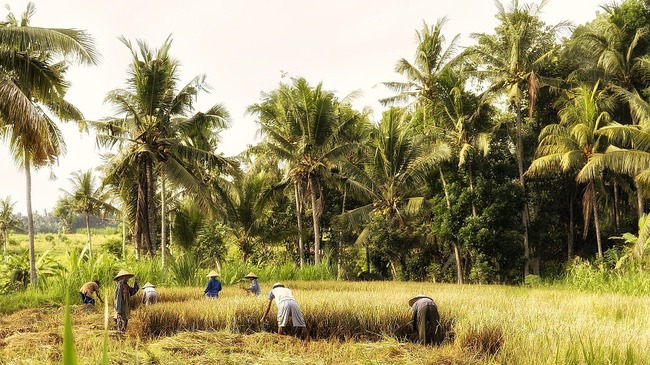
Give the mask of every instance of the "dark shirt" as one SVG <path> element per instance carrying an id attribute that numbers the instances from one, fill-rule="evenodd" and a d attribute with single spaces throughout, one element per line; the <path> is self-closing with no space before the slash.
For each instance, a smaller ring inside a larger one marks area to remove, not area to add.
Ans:
<path id="1" fill-rule="evenodd" d="M 435 302 L 432 299 L 428 298 L 423 298 L 418 300 L 413 304 L 412 309 L 412 326 L 414 331 L 415 331 L 417 324 L 417 316 L 419 311 L 423 308 L 431 305 L 435 306 Z"/>
<path id="2" fill-rule="evenodd" d="M 215 278 L 211 278 L 208 283 L 207 287 L 204 291 L 205 295 L 211 297 L 218 297 L 218 293 L 222 290 L 222 286 L 220 281 Z"/>
<path id="3" fill-rule="evenodd" d="M 130 287 L 127 283 L 123 283 L 119 280 L 116 285 L 114 296 L 114 308 L 115 312 L 124 318 L 128 318 L 130 310 L 129 304 L 130 298 L 133 295 L 138 291 L 139 287 L 138 283 L 135 281 L 134 287 Z"/>

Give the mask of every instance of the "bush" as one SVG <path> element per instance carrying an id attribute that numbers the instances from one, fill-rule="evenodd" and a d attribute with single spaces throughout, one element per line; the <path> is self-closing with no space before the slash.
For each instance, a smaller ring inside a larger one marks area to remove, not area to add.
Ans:
<path id="1" fill-rule="evenodd" d="M 530 288 L 537 287 L 541 286 L 543 282 L 540 276 L 530 274 L 525 277 L 524 284 L 525 286 Z"/>
<path id="2" fill-rule="evenodd" d="M 119 259 L 122 259 L 122 242 L 120 239 L 114 238 L 110 238 L 102 245 L 103 249 L 112 254 Z"/>

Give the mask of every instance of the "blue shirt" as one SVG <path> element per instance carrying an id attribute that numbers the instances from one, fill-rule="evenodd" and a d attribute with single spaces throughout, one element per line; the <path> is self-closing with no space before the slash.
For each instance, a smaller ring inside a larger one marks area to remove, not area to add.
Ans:
<path id="1" fill-rule="evenodd" d="M 215 278 L 211 278 L 208 283 L 207 287 L 204 291 L 205 295 L 209 297 L 218 297 L 218 293 L 222 290 L 221 282 Z"/>
<path id="2" fill-rule="evenodd" d="M 258 296 L 261 294 L 261 289 L 260 287 L 257 279 L 252 279 L 250 284 L 249 291 L 255 295 Z"/>

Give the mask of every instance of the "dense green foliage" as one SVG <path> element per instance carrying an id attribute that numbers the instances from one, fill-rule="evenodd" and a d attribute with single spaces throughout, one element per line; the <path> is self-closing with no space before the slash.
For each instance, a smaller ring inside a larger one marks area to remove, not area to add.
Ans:
<path id="1" fill-rule="evenodd" d="M 92 228 L 92 216 L 106 218 L 123 233 L 101 249 L 116 270 L 118 259 L 154 265 L 146 271 L 152 278 L 174 285 L 198 285 L 201 270 L 216 268 L 226 275 L 235 261 L 259 271 L 298 267 L 347 279 L 370 278 L 482 283 L 526 283 L 550 281 L 569 275 L 573 284 L 590 275 L 576 264 L 576 257 L 602 271 L 602 282 L 637 271 L 642 277 L 650 265 L 650 222 L 644 218 L 650 189 L 650 22 L 648 1 L 630 0 L 606 5 L 592 21 L 573 28 L 564 23 L 546 24 L 543 15 L 544 3 L 496 2 L 497 25 L 492 32 L 472 35 L 472 42 L 460 48 L 459 37 L 445 38 L 445 19 L 417 30 L 413 58 L 398 59 L 394 69 L 401 79 L 381 83 L 395 94 L 380 101 L 387 107 L 379 120 L 353 107 L 354 94 L 343 97 L 327 89 L 327 80 L 314 84 L 302 77 L 281 80 L 277 88 L 264 93 L 259 101 L 251 100 L 248 112 L 257 120 L 261 141 L 234 158 L 215 152 L 231 117 L 219 102 L 205 112 L 194 111 L 195 96 L 209 89 L 202 74 L 181 86 L 178 82 L 179 60 L 172 56 L 171 36 L 158 48 L 121 38 L 132 57 L 124 87 L 110 92 L 106 99 L 118 109 L 115 116 L 83 124 L 96 130 L 99 144 L 112 150 L 101 170 L 102 190 L 95 191 L 89 173 L 83 186 L 80 172 L 73 176 L 86 191 L 61 199 L 52 214 L 29 214 L 29 236 L 40 229 L 75 230 L 74 211 L 81 211 Z M 61 153 L 54 124 L 43 137 L 43 151 L 17 157 L 45 164 Z M 84 38 L 77 49 L 60 49 L 56 44 L 36 39 L 30 48 L 76 54 L 87 64 L 95 60 L 91 42 Z M 13 226 L 1 229 L 10 254 L 21 256 L 12 246 L 10 235 L 23 219 L 9 213 L 3 220 Z M 12 134 L 11 147 L 30 134 L 30 123 Z M 0 34 L 0 45 L 13 53 L 19 46 Z M 2 114 L 2 126 L 16 126 L 15 114 Z M 35 279 L 36 263 L 31 239 L 31 282 Z M 104 205 L 81 205 L 81 201 L 111 202 L 117 209 Z M 62 102 L 65 88 L 57 95 L 49 95 L 53 104 Z M 14 17 L 3 31 L 20 29 Z M 81 251 L 78 260 L 94 260 Z M 73 264 L 66 275 L 75 275 Z"/>

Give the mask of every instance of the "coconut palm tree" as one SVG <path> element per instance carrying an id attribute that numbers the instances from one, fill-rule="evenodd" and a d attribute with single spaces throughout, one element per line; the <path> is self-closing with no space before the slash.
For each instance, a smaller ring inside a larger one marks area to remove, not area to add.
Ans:
<path id="1" fill-rule="evenodd" d="M 346 131 L 350 130 L 363 116 L 359 113 L 344 113 L 342 109 L 352 109 L 347 98 L 339 101 L 332 92 L 323 89 L 322 84 L 313 87 L 303 78 L 296 78 L 291 85 L 281 83 L 278 89 L 264 96 L 262 102 L 249 107 L 248 112 L 257 116 L 265 146 L 273 154 L 287 163 L 289 179 L 294 186 L 297 210 L 297 216 L 300 217 L 300 202 L 307 191 L 311 202 L 314 233 L 314 263 L 319 264 L 321 254 L 320 219 L 323 209 L 323 185 L 330 175 L 330 168 L 338 162 L 349 151 L 357 146 L 358 142 L 346 139 Z M 302 261 L 303 248 L 300 252 Z"/>
<path id="2" fill-rule="evenodd" d="M 81 171 L 72 172 L 72 177 L 68 179 L 72 185 L 71 192 L 61 189 L 70 200 L 70 203 L 73 210 L 84 215 L 87 231 L 87 244 L 89 256 L 92 257 L 92 248 L 90 228 L 90 216 L 104 216 L 111 213 L 116 213 L 118 210 L 109 203 L 109 193 L 105 190 L 103 186 L 96 186 L 94 177 L 91 170 Z"/>
<path id="3" fill-rule="evenodd" d="M 270 230 L 264 224 L 273 213 L 271 209 L 273 202 L 273 185 L 279 180 L 277 174 L 264 165 L 259 164 L 256 159 L 249 167 L 247 171 L 233 174 L 233 180 L 228 184 L 224 183 L 220 186 L 228 188 L 217 190 L 225 192 L 220 199 L 224 224 L 235 238 L 244 261 L 248 260 L 253 253 L 256 242 L 260 240 L 265 241 L 282 233 Z"/>
<path id="4" fill-rule="evenodd" d="M 424 200 L 425 179 L 428 173 L 436 164 L 449 158 L 450 151 L 447 145 L 443 144 L 432 147 L 412 125 L 408 123 L 408 114 L 396 108 L 392 108 L 385 112 L 381 121 L 372 133 L 370 151 L 367 162 L 363 168 L 357 168 L 353 165 L 343 167 L 347 177 L 346 183 L 350 193 L 368 201 L 366 205 L 343 213 L 350 221 L 366 225 L 356 241 L 360 243 L 365 241 L 370 233 L 366 219 L 371 215 L 380 215 L 385 221 L 387 230 L 404 227 L 410 213 L 416 212 Z M 392 250 L 391 264 L 395 258 L 408 253 L 402 250 Z"/>
<path id="5" fill-rule="evenodd" d="M 476 76 L 479 80 L 488 82 L 489 86 L 486 95 L 505 95 L 507 106 L 515 114 L 516 139 L 515 143 L 519 174 L 519 182 L 525 191 L 526 187 L 524 172 L 525 152 L 523 148 L 523 127 L 524 117 L 522 112 L 527 104 L 529 120 L 533 118 L 533 113 L 538 92 L 545 79 L 539 72 L 554 54 L 557 48 L 555 42 L 557 32 L 566 26 L 565 22 L 552 26 L 547 26 L 538 17 L 548 0 L 542 0 L 538 5 L 532 4 L 520 5 L 518 0 L 513 0 L 508 9 L 499 1 L 495 2 L 498 10 L 497 17 L 499 23 L 495 30 L 495 34 L 472 34 L 473 38 L 478 42 L 466 52 L 476 63 Z M 529 220 L 528 205 L 526 202 L 522 210 L 522 223 L 524 227 L 524 276 L 528 275 L 530 260 L 530 249 L 528 233 Z"/>
<path id="6" fill-rule="evenodd" d="M 398 94 L 379 101 L 383 104 L 387 105 L 408 102 L 407 109 L 411 110 L 414 121 L 435 145 L 439 136 L 448 136 L 447 132 L 450 124 L 456 127 L 458 121 L 456 108 L 452 105 L 458 101 L 452 93 L 465 90 L 454 89 L 457 85 L 453 85 L 453 79 L 455 63 L 453 59 L 457 48 L 458 35 L 445 47 L 445 38 L 442 32 L 447 18 L 442 18 L 434 26 L 430 26 L 425 23 L 420 31 L 416 31 L 416 36 L 418 43 L 414 61 L 410 62 L 403 58 L 398 61 L 395 67 L 396 72 L 406 77 L 407 82 L 386 82 L 382 84 Z M 452 242 L 457 271 L 457 283 L 463 283 L 460 250 L 456 242 Z M 448 208 L 451 210 L 451 203 L 443 170 L 439 166 L 439 172 Z M 455 120 L 450 121 L 449 117 Z"/>
<path id="7" fill-rule="evenodd" d="M 15 219 L 13 211 L 15 203 L 11 201 L 11 197 L 6 197 L 0 201 L 0 239 L 2 240 L 4 249 L 3 248 L 3 253 L 4 263 L 7 263 L 8 256 L 7 255 L 7 249 L 8 237 L 11 232 L 20 229 L 20 222 Z"/>
<path id="8" fill-rule="evenodd" d="M 582 85 L 573 89 L 566 94 L 563 107 L 559 113 L 561 119 L 560 123 L 546 126 L 539 135 L 540 141 L 535 159 L 527 171 L 527 175 L 531 176 L 560 171 L 568 173 L 576 174 L 587 165 L 596 153 L 604 151 L 607 147 L 606 139 L 601 138 L 599 130 L 611 122 L 611 115 L 607 112 L 613 105 L 613 98 L 607 96 L 605 92 L 600 89 L 597 82 L 594 86 Z M 584 191 L 582 203 L 585 220 L 585 227 L 589 225 L 590 217 L 593 217 L 599 258 L 603 257 L 596 186 L 596 180 L 599 176 L 591 175 L 585 181 L 587 185 Z M 585 237 L 588 229 L 584 229 Z"/>
<path id="9" fill-rule="evenodd" d="M 149 255 L 153 257 L 157 248 L 153 239 L 156 213 L 156 183 L 159 179 L 163 182 L 162 197 L 166 195 L 166 181 L 184 188 L 188 194 L 192 194 L 204 208 L 210 208 L 211 202 L 205 182 L 209 177 L 206 169 L 221 168 L 233 163 L 228 159 L 216 154 L 214 145 L 206 146 L 215 139 L 206 138 L 208 130 L 214 133 L 226 127 L 228 114 L 219 103 L 205 112 L 194 113 L 194 100 L 199 93 L 210 89 L 205 80 L 205 75 L 196 76 L 185 86 L 178 88 L 178 61 L 169 55 L 172 39 L 168 38 L 158 50 L 152 50 L 144 42 L 138 41 L 138 51 L 130 41 L 122 37 L 121 41 L 131 52 L 133 57 L 126 88 L 113 90 L 107 95 L 106 100 L 115 106 L 119 116 L 91 123 L 98 131 L 98 142 L 107 147 L 120 146 L 119 152 L 111 159 L 111 170 L 107 175 L 106 182 L 115 184 L 127 176 L 136 183 L 129 192 L 132 201 L 134 225 L 134 241 L 137 253 L 144 248 Z M 165 225 L 166 207 L 163 203 L 161 226 Z M 166 247 L 162 247 L 163 257 Z"/>
<path id="10" fill-rule="evenodd" d="M 35 12 L 35 5 L 30 2 L 19 21 L 11 12 L 0 26 L 0 64 L 2 68 L 0 79 L 0 128 L 8 141 L 13 158 L 25 172 L 30 264 L 30 281 L 33 286 L 37 286 L 34 246 L 34 232 L 31 202 L 31 169 L 49 165 L 61 154 L 65 152 L 65 145 L 60 131 L 51 116 L 43 111 L 43 107 L 61 120 L 83 120 L 81 112 L 63 98 L 69 86 L 65 79 L 68 62 L 76 62 L 84 64 L 97 64 L 98 54 L 93 45 L 92 38 L 84 31 L 70 29 L 30 27 L 29 22 L 31 17 Z"/>
<path id="11" fill-rule="evenodd" d="M 594 154 L 590 160 L 580 172 L 577 177 L 579 181 L 588 181 L 598 176 L 603 170 L 608 169 L 616 173 L 631 176 L 634 180 L 636 186 L 642 189 L 640 193 L 644 195 L 649 193 L 647 188 L 650 184 L 650 123 L 641 123 L 637 125 L 622 125 L 615 122 L 598 130 L 599 136 L 607 138 L 611 144 L 603 153 Z M 631 251 L 634 259 L 641 259 L 647 248 L 650 237 L 650 222 L 643 215 L 639 222 L 639 232 L 634 246 Z"/>
<path id="12" fill-rule="evenodd" d="M 434 26 L 430 26 L 425 23 L 420 31 L 416 31 L 416 36 L 418 43 L 414 61 L 410 62 L 402 57 L 395 65 L 395 71 L 407 78 L 406 82 L 385 82 L 381 84 L 398 94 L 379 100 L 384 105 L 393 105 L 403 103 L 408 103 L 411 110 L 423 110 L 425 122 L 430 121 L 431 110 L 426 111 L 428 103 L 439 101 L 439 76 L 442 71 L 450 66 L 457 48 L 457 41 L 461 35 L 456 35 L 445 49 L 445 38 L 442 32 L 447 19 L 442 17 Z"/>
<path id="13" fill-rule="evenodd" d="M 625 107 L 619 110 L 629 110 L 629 116 L 619 115 L 615 118 L 622 123 L 626 120 L 630 120 L 633 125 L 639 124 L 642 118 L 647 118 L 649 113 L 642 95 L 642 90 L 649 86 L 648 81 L 650 77 L 650 56 L 644 52 L 644 47 L 650 38 L 649 30 L 645 27 L 639 27 L 629 35 L 623 25 L 617 24 L 612 18 L 621 7 L 617 5 L 603 7 L 607 13 L 585 26 L 578 28 L 573 37 L 571 44 L 573 52 L 569 55 L 579 55 L 576 59 L 580 60 L 580 66 L 575 73 L 578 78 L 584 80 L 601 80 L 605 87 L 613 94 L 618 96 Z M 638 220 L 644 214 L 642 187 L 636 185 Z"/>

